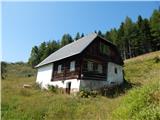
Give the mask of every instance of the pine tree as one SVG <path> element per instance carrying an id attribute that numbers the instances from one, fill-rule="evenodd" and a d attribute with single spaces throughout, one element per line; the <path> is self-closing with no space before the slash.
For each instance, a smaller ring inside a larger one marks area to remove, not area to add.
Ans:
<path id="1" fill-rule="evenodd" d="M 97 34 L 102 37 L 104 37 L 103 33 L 99 30 Z"/>
<path id="2" fill-rule="evenodd" d="M 124 33 L 125 47 L 126 56 L 127 58 L 131 58 L 132 56 L 132 41 L 131 37 L 133 25 L 132 20 L 127 16 L 125 20 L 124 27 Z"/>
<path id="3" fill-rule="evenodd" d="M 117 45 L 118 35 L 117 31 L 114 27 L 114 29 L 111 29 L 110 33 L 110 37 L 109 35 L 111 42 L 116 45 Z"/>
<path id="4" fill-rule="evenodd" d="M 72 42 L 73 42 L 73 41 L 72 37 L 68 34 L 64 34 L 62 37 L 61 42 L 61 47 L 62 47 Z"/>
<path id="5" fill-rule="evenodd" d="M 150 33 L 151 29 L 150 31 L 149 21 L 146 19 L 144 19 L 143 22 L 142 27 L 143 37 L 143 41 L 144 49 L 145 53 L 152 51 L 151 48 L 151 31 Z"/>
<path id="6" fill-rule="evenodd" d="M 122 22 L 118 30 L 118 45 L 121 55 L 123 58 L 124 59 L 126 59 L 125 44 L 124 35 L 124 23 Z"/>
<path id="7" fill-rule="evenodd" d="M 151 44 L 152 42 L 152 48 L 155 52 L 155 50 L 160 50 L 160 11 L 156 10 L 155 9 L 150 19 L 151 30 L 151 34 L 153 38 L 152 39 Z"/>
<path id="8" fill-rule="evenodd" d="M 140 16 L 138 16 L 137 25 L 138 30 L 137 41 L 137 47 L 139 49 L 135 51 L 139 54 L 137 55 L 145 53 L 144 48 L 144 38 L 143 34 L 144 36 L 143 30 L 142 26 L 143 28 L 143 18 Z"/>
<path id="9" fill-rule="evenodd" d="M 79 32 L 77 32 L 75 39 L 76 40 L 80 39 L 81 37 Z"/>
<path id="10" fill-rule="evenodd" d="M 110 32 L 109 31 L 105 31 L 107 32 L 105 33 L 104 38 L 110 41 L 111 41 Z"/>
<path id="11" fill-rule="evenodd" d="M 34 46 L 32 49 L 30 57 L 28 63 L 33 67 L 39 63 L 41 61 L 40 58 L 39 50 L 37 46 Z"/>
<path id="12" fill-rule="evenodd" d="M 49 41 L 47 44 L 45 51 L 45 53 L 47 57 L 54 52 L 59 49 L 60 46 L 59 45 L 55 40 L 51 40 L 53 41 Z"/>
<path id="13" fill-rule="evenodd" d="M 81 38 L 84 37 L 84 33 L 82 33 L 81 36 Z"/>
<path id="14" fill-rule="evenodd" d="M 41 43 L 39 47 L 39 51 L 40 61 L 43 61 L 47 56 L 46 50 L 47 48 L 46 42 L 42 42 L 44 43 Z"/>

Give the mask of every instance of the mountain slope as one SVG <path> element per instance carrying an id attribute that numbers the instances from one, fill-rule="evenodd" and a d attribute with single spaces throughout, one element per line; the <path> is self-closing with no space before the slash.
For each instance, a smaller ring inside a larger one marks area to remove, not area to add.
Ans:
<path id="1" fill-rule="evenodd" d="M 7 78 L 4 80 L 2 80 L 2 99 L 1 103 L 2 107 L 1 113 L 2 117 L 2 120 L 25 120 L 23 119 L 32 120 L 50 120 L 54 119 L 67 120 L 73 120 L 77 119 L 90 120 L 88 119 L 96 120 L 98 119 L 103 120 L 110 119 L 108 120 L 115 119 L 130 120 L 134 119 L 140 120 L 144 119 L 153 120 L 159 119 L 160 115 L 160 61 L 158 56 L 160 56 L 160 51 L 140 56 L 125 61 L 124 69 L 125 73 L 125 79 L 132 84 L 132 88 L 124 91 L 126 93 L 120 94 L 113 98 L 110 98 L 102 96 L 98 96 L 95 98 L 80 98 L 75 96 L 63 94 L 58 94 L 43 90 L 38 89 L 35 83 L 35 71 L 27 65 L 21 64 L 7 64 Z M 30 88 L 23 88 L 23 84 L 27 84 L 25 83 L 34 85 Z"/>

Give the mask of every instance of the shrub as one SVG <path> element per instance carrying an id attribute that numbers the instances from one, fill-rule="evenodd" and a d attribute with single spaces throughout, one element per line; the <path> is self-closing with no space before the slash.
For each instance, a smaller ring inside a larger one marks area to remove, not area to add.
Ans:
<path id="1" fill-rule="evenodd" d="M 160 61 L 160 56 L 157 56 L 152 59 L 156 62 L 154 63 L 159 63 Z"/>
<path id="2" fill-rule="evenodd" d="M 48 90 L 55 93 L 58 93 L 58 86 L 48 85 Z"/>
<path id="3" fill-rule="evenodd" d="M 94 90 L 89 91 L 91 90 L 82 90 L 78 93 L 78 97 L 79 96 L 83 98 L 96 97 L 98 94 L 98 92 Z"/>

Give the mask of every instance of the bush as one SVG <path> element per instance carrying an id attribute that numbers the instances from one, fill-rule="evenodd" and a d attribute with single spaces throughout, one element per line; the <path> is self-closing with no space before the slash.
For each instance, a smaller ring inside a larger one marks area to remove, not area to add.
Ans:
<path id="1" fill-rule="evenodd" d="M 98 92 L 94 90 L 89 91 L 91 90 L 82 90 L 78 93 L 78 97 L 79 96 L 83 98 L 96 97 L 98 94 Z"/>
<path id="2" fill-rule="evenodd" d="M 160 56 L 157 56 L 152 59 L 156 62 L 154 63 L 159 63 L 160 61 Z"/>
<path id="3" fill-rule="evenodd" d="M 48 90 L 54 93 L 60 94 L 64 94 L 64 89 L 62 88 L 58 88 L 57 84 L 56 86 L 52 85 L 48 85 Z"/>

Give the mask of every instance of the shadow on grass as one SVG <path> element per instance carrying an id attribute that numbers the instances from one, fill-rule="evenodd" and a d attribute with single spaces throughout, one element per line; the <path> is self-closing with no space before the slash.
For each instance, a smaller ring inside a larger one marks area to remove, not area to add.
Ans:
<path id="1" fill-rule="evenodd" d="M 138 87 L 141 86 L 141 83 L 132 83 L 126 80 L 124 80 L 124 82 L 120 85 L 109 87 L 102 88 L 100 93 L 101 93 L 102 96 L 105 96 L 109 98 L 114 98 L 122 95 L 126 93 L 126 92 L 134 87 Z"/>

